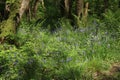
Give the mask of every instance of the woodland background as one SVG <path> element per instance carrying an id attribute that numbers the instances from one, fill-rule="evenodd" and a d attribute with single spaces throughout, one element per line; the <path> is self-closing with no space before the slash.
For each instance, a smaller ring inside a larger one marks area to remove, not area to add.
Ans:
<path id="1" fill-rule="evenodd" d="M 119 80 L 120 78 L 120 0 L 0 0 L 0 80 Z"/>

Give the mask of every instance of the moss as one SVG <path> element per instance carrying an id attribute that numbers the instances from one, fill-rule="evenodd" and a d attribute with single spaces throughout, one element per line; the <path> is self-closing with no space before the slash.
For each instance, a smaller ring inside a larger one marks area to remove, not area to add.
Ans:
<path id="1" fill-rule="evenodd" d="M 1 31 L 0 36 L 1 37 L 5 37 L 9 35 L 11 35 L 15 33 L 15 21 L 12 19 L 15 17 L 15 13 L 11 15 L 10 16 L 7 20 L 3 21 L 0 25 L 0 33 Z"/>
<path id="2" fill-rule="evenodd" d="M 6 24 L 1 25 L 4 27 L 1 29 L 2 31 L 0 35 L 0 37 L 4 37 L 8 35 L 13 34 L 15 32 L 14 21 L 10 19 L 9 19 L 4 23 Z"/>
<path id="3" fill-rule="evenodd" d="M 20 1 L 16 0 L 15 2 L 14 0 L 13 7 L 12 5 L 11 10 L 9 18 L 1 23 L 0 26 L 0 38 L 3 37 L 5 37 L 9 35 L 13 35 L 15 32 L 15 26 L 16 28 L 15 23 L 14 17 L 17 15 L 15 14 L 19 12 Z"/>

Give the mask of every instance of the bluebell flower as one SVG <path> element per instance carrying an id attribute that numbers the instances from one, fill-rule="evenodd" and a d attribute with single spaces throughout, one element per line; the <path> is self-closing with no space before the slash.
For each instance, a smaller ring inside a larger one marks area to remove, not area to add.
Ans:
<path id="1" fill-rule="evenodd" d="M 66 62 L 68 62 L 72 61 L 72 57 L 68 57 L 66 60 Z"/>

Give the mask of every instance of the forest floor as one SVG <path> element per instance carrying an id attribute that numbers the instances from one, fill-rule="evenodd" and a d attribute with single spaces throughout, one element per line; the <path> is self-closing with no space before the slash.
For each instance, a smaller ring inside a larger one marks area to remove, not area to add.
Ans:
<path id="1" fill-rule="evenodd" d="M 98 71 L 94 73 L 93 72 L 93 76 L 94 80 L 116 80 L 120 79 L 120 62 L 116 62 L 118 63 L 113 63 L 108 71 L 104 71 L 102 72 Z"/>

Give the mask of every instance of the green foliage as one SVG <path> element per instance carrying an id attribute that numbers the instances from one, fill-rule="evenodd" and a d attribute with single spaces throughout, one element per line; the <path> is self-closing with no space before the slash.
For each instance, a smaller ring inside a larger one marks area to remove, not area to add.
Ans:
<path id="1" fill-rule="evenodd" d="M 104 14 L 104 18 L 103 22 L 104 20 L 106 30 L 111 33 L 111 36 L 112 34 L 115 38 L 115 36 L 118 37 L 120 36 L 120 15 L 119 17 L 120 11 L 118 10 L 113 13 L 111 10 L 107 10 L 109 11 Z"/>
<path id="2" fill-rule="evenodd" d="M 97 79 L 99 80 L 103 79 L 107 76 L 105 75 L 101 72 L 108 71 L 112 63 L 120 62 L 120 53 L 119 55 L 120 49 L 119 50 L 120 45 L 119 35 L 120 33 L 120 18 L 119 16 L 120 12 L 119 10 L 113 13 L 114 10 L 109 10 L 105 13 L 102 15 L 103 19 L 102 20 L 98 19 L 99 17 L 98 15 L 101 14 L 99 10 L 103 9 L 102 1 L 98 1 L 100 2 L 99 6 L 96 5 L 97 0 L 94 0 L 94 2 L 90 2 L 91 6 L 96 6 L 101 8 L 95 13 L 94 11 L 95 7 L 90 10 L 93 11 L 93 15 L 94 16 L 88 18 L 88 22 L 84 24 L 76 18 L 78 16 L 74 16 L 75 20 L 72 20 L 78 25 L 71 25 L 72 21 L 69 19 L 63 18 L 59 18 L 60 16 L 59 7 L 56 2 L 57 1 L 51 0 L 45 0 L 45 5 L 46 9 L 44 10 L 39 5 L 39 10 L 36 15 L 41 15 L 36 19 L 41 18 L 38 20 L 33 20 L 29 23 L 24 20 L 27 17 L 24 17 L 23 21 L 21 21 L 20 25 L 18 28 L 16 35 L 13 35 L 11 31 L 14 31 L 12 19 L 15 14 L 11 14 L 11 18 L 6 21 L 1 23 L 0 32 L 0 37 L 6 37 L 6 39 L 5 43 L 1 44 L 0 45 L 0 80 L 92 80 L 96 79 L 94 77 L 98 77 Z M 93 74 L 98 72 L 102 74 L 99 75 L 104 77 L 103 78 L 98 75 Z M 75 5 L 75 1 L 73 6 L 72 7 L 74 12 Z M 107 75 L 108 78 L 109 77 L 113 78 L 115 76 L 109 75 L 111 76 Z M 119 78 L 119 75 L 115 75 L 116 79 Z M 8 2 L 11 1 L 15 2 L 15 0 L 7 0 Z M 75 29 L 77 27 L 75 26 L 80 26 L 79 28 Z M 17 8 L 18 6 L 14 7 Z M 97 19 L 96 16 L 98 17 Z"/>
<path id="3" fill-rule="evenodd" d="M 28 23 L 23 22 L 22 21 L 17 33 L 16 40 L 19 44 L 19 48 L 17 48 L 13 45 L 10 45 L 5 43 L 2 45 L 0 45 L 0 71 L 1 69 L 0 78 L 3 80 L 7 78 L 7 80 L 14 80 L 18 79 L 23 80 L 50 80 L 55 79 L 62 80 L 66 79 L 73 80 L 81 80 L 85 79 L 88 80 L 92 80 L 93 78 L 92 74 L 97 71 L 104 71 L 109 69 L 110 63 L 115 61 L 119 61 L 119 44 L 115 43 L 115 39 L 110 39 L 110 36 L 105 33 L 102 29 L 99 29 L 99 33 L 95 34 L 94 26 L 89 28 L 82 28 L 75 30 L 73 30 L 68 21 L 61 18 L 60 23 L 61 27 L 53 31 L 53 33 L 49 32 L 49 30 L 40 28 L 41 24 L 36 25 L 38 26 L 31 25 L 33 24 L 29 25 Z"/>
<path id="4" fill-rule="evenodd" d="M 0 37 L 5 37 L 9 35 L 13 35 L 15 30 L 14 31 L 15 27 L 14 29 L 14 24 L 13 20 L 9 19 L 7 21 L 3 22 L 0 26 L 1 32 Z"/>
<path id="5" fill-rule="evenodd" d="M 44 1 L 45 3 L 46 11 L 45 15 L 46 13 L 46 17 L 56 18 L 60 16 L 59 9 L 59 3 L 58 5 L 59 1 L 50 0 L 46 0 Z"/>

